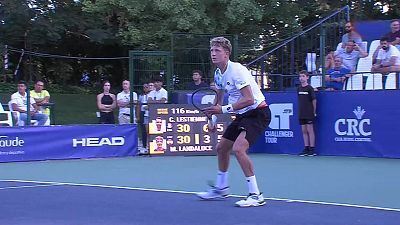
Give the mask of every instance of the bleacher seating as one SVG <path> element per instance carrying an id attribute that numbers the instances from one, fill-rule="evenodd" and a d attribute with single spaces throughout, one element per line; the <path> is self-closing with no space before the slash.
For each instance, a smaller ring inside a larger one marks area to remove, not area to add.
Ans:
<path id="1" fill-rule="evenodd" d="M 314 88 L 318 88 L 322 86 L 322 76 L 320 75 L 313 75 L 315 76 L 311 76 L 310 81 L 310 85 Z"/>
<path id="2" fill-rule="evenodd" d="M 386 77 L 385 85 L 385 89 L 397 89 L 397 74 L 393 72 L 393 73 L 388 74 Z"/>

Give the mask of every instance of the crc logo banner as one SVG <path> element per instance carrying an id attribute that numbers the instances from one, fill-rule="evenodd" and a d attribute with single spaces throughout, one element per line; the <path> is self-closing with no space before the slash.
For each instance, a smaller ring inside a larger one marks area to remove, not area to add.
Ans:
<path id="1" fill-rule="evenodd" d="M 136 125 L 90 125 L 66 126 L 22 127 L 0 127 L 0 162 L 37 160 L 60 159 L 85 158 L 100 157 L 134 156 L 137 150 L 137 132 Z"/>
<path id="2" fill-rule="evenodd" d="M 367 112 L 361 106 L 357 106 L 357 108 L 353 110 L 354 118 L 341 118 L 336 120 L 334 128 L 336 133 L 339 136 L 335 137 L 335 141 L 339 142 L 343 141 L 354 142 L 371 142 L 372 131 L 370 130 L 371 120 L 368 118 L 364 118 L 364 114 Z"/>

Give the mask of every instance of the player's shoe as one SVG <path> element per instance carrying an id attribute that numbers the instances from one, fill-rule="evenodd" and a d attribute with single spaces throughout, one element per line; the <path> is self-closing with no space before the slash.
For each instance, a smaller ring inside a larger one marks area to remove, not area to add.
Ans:
<path id="1" fill-rule="evenodd" d="M 317 155 L 314 150 L 313 148 L 310 148 L 308 152 L 307 156 L 316 156 Z"/>
<path id="2" fill-rule="evenodd" d="M 247 198 L 236 202 L 235 205 L 239 207 L 253 207 L 262 206 L 266 204 L 266 202 L 264 198 L 262 193 L 258 194 L 258 195 L 254 193 L 251 193 L 246 197 Z"/>
<path id="3" fill-rule="evenodd" d="M 309 148 L 304 148 L 303 152 L 300 153 L 299 156 L 308 156 L 309 152 L 310 152 Z"/>
<path id="4" fill-rule="evenodd" d="M 226 187 L 221 189 L 217 187 L 213 186 L 211 186 L 209 190 L 205 192 L 199 192 L 195 194 L 200 198 L 204 200 L 214 200 L 227 198 L 229 194 L 229 187 Z"/>

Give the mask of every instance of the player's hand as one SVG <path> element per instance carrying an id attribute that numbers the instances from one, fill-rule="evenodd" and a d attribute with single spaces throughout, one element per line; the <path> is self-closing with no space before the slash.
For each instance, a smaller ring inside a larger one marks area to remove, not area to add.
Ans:
<path id="1" fill-rule="evenodd" d="M 208 124 L 208 132 L 212 132 L 212 133 L 216 131 L 217 123 L 217 117 L 214 115 L 212 115 L 210 119 L 209 117 Z"/>
<path id="2" fill-rule="evenodd" d="M 216 106 L 211 106 L 206 108 L 203 110 L 206 115 L 210 116 L 216 114 L 221 114 L 222 112 L 222 106 L 218 105 L 214 105 Z"/>

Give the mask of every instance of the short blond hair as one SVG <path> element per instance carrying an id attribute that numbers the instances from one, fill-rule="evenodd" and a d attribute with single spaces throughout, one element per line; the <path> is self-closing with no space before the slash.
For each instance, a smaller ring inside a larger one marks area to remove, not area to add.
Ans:
<path id="1" fill-rule="evenodd" d="M 227 38 L 223 37 L 215 37 L 210 40 L 210 47 L 216 46 L 221 47 L 226 51 L 228 51 L 230 55 L 232 51 L 232 46 L 230 42 Z"/>

